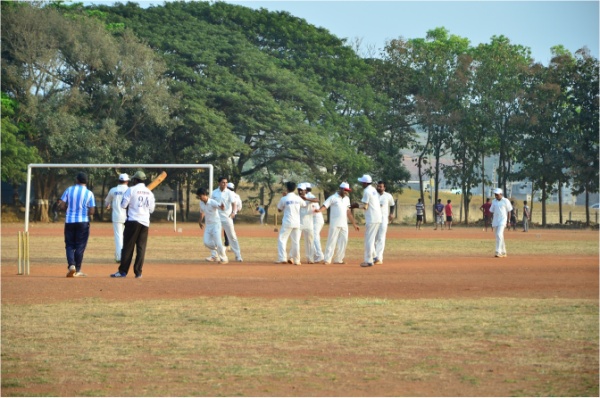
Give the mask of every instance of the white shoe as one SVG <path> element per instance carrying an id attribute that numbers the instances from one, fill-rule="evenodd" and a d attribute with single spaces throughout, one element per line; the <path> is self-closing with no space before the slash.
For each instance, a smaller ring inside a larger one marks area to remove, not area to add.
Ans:
<path id="1" fill-rule="evenodd" d="M 75 277 L 85 277 L 88 275 L 86 274 L 81 272 L 77 272 L 72 276 Z"/>
<path id="2" fill-rule="evenodd" d="M 66 277 L 74 277 L 76 273 L 76 267 L 74 265 L 70 265 L 68 268 L 68 274 L 67 272 Z"/>
<path id="3" fill-rule="evenodd" d="M 210 262 L 216 262 L 219 260 L 215 257 L 211 256 L 204 259 L 207 261 Z"/>

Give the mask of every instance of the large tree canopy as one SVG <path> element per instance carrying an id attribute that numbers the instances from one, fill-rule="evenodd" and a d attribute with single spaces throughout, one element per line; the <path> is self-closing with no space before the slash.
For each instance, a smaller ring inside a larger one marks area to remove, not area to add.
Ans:
<path id="1" fill-rule="evenodd" d="M 535 186 L 548 193 L 558 184 L 570 183 L 575 192 L 598 192 L 598 61 L 583 50 L 573 56 L 557 49 L 557 57 L 549 67 L 532 64 L 529 49 L 498 35 L 472 49 L 466 39 L 451 34 L 442 27 L 430 30 L 425 38 L 390 40 L 381 59 L 361 59 L 347 42 L 286 12 L 271 12 L 218 2 L 170 2 L 145 8 L 133 3 L 86 7 L 82 4 L 2 2 L 2 130 L 3 179 L 19 182 L 27 162 L 112 163 L 210 163 L 236 183 L 242 178 L 267 188 L 272 200 L 277 184 L 285 179 L 310 180 L 331 193 L 342 180 L 352 180 L 365 173 L 386 181 L 389 189 L 396 192 L 410 176 L 402 163 L 403 152 L 409 148 L 415 151 L 420 180 L 433 176 L 439 188 L 442 170 L 447 183 L 463 188 L 468 206 L 470 189 L 485 181 L 484 159 L 490 155 L 498 157 L 497 184 L 504 187 L 515 178 L 535 179 Z M 62 171 L 39 170 L 35 195 L 47 199 Z M 177 171 L 170 176 L 189 188 L 203 177 L 194 171 Z M 547 167 L 549 154 L 563 165 Z M 97 175 L 107 178 L 109 171 L 98 171 Z"/>

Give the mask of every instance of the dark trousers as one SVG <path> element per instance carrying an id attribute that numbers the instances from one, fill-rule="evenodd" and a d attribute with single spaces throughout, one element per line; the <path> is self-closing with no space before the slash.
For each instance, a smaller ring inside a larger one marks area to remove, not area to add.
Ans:
<path id="1" fill-rule="evenodd" d="M 76 223 L 65 223 L 64 231 L 64 235 L 67 263 L 68 261 L 68 266 L 75 265 L 77 273 L 81 268 L 84 254 L 88 241 L 90 229 L 90 222 L 78 222 Z"/>
<path id="2" fill-rule="evenodd" d="M 123 239 L 123 246 L 121 254 L 121 260 L 119 268 L 119 273 L 126 275 L 128 272 L 133 258 L 134 248 L 136 252 L 136 258 L 134 264 L 134 272 L 136 276 L 142 275 L 142 269 L 144 261 L 149 228 L 135 221 L 126 221 L 125 224 Z"/>

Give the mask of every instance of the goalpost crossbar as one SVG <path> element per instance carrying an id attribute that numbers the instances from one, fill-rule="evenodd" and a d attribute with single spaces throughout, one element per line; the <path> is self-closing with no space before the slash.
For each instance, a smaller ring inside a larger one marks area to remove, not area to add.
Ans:
<path id="1" fill-rule="evenodd" d="M 117 168 L 133 168 L 137 169 L 150 168 L 174 169 L 178 168 L 183 169 L 209 169 L 209 184 L 208 189 L 212 192 L 213 180 L 213 174 L 214 170 L 212 164 L 141 164 L 137 163 L 133 164 L 122 164 L 118 163 L 114 164 L 65 164 L 55 163 L 47 164 L 39 163 L 37 164 L 29 164 L 27 171 L 26 199 L 25 208 L 25 221 L 24 232 L 28 232 L 29 224 L 29 216 L 31 196 L 31 174 L 33 168 Z"/>

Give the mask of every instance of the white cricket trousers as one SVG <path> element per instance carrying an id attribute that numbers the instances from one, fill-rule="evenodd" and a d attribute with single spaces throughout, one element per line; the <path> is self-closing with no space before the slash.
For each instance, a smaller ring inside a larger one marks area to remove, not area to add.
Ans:
<path id="1" fill-rule="evenodd" d="M 311 224 L 310 229 L 301 229 L 301 234 L 305 242 L 305 252 L 308 263 L 314 263 L 315 259 L 314 236 L 313 226 Z"/>
<path id="2" fill-rule="evenodd" d="M 288 259 L 292 259 L 296 265 L 297 264 L 301 263 L 300 252 L 300 242 L 301 232 L 302 232 L 300 228 L 293 228 L 289 226 L 282 226 L 278 238 L 278 262 L 287 262 Z M 291 239 L 291 245 L 290 249 L 289 254 L 290 255 L 286 254 L 286 248 L 288 239 Z"/>
<path id="3" fill-rule="evenodd" d="M 381 223 L 368 223 L 365 227 L 364 252 L 365 250 L 364 257 L 364 262 L 369 263 L 373 263 L 376 256 L 375 247 L 375 239 Z"/>
<path id="4" fill-rule="evenodd" d="M 225 221 L 221 220 L 221 224 L 222 228 L 227 236 L 231 250 L 234 252 L 236 260 L 242 260 L 241 252 L 238 239 L 234 227 L 233 219 L 229 218 Z M 211 256 L 215 257 L 216 252 L 211 250 Z"/>
<path id="5" fill-rule="evenodd" d="M 385 248 L 387 231 L 388 227 L 388 222 L 382 222 L 376 234 L 375 243 L 375 257 L 378 260 L 383 261 L 383 255 Z"/>
<path id="6" fill-rule="evenodd" d="M 339 263 L 343 262 L 348 241 L 348 227 L 330 227 L 329 230 L 326 246 L 324 254 L 324 260 L 330 263 L 332 262 Z"/>
<path id="7" fill-rule="evenodd" d="M 322 250 L 321 243 L 320 239 L 321 231 L 324 225 L 324 221 L 323 217 L 315 217 L 313 220 L 313 224 L 314 246 L 314 257 L 315 261 L 320 261 L 324 259 L 323 251 Z"/>
<path id="8" fill-rule="evenodd" d="M 204 231 L 203 242 L 206 247 L 211 250 L 211 253 L 215 253 L 219 261 L 228 261 L 223 244 L 221 238 L 221 233 L 222 229 L 220 223 L 205 224 Z"/>
<path id="9" fill-rule="evenodd" d="M 121 257 L 121 253 L 123 246 L 123 236 L 125 227 L 124 223 L 118 222 L 113 222 L 113 227 L 115 247 L 115 261 L 120 263 Z"/>
<path id="10" fill-rule="evenodd" d="M 504 231 L 506 227 L 506 225 L 503 225 L 495 227 L 496 246 L 495 253 L 497 255 L 506 255 L 506 250 L 504 236 Z"/>

